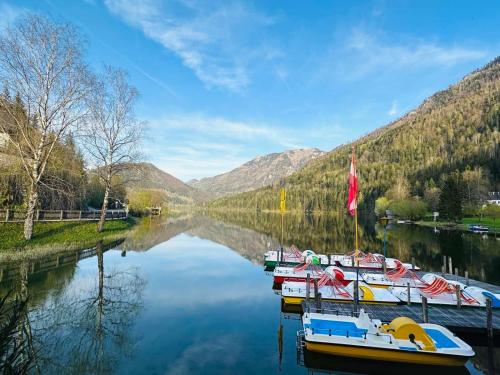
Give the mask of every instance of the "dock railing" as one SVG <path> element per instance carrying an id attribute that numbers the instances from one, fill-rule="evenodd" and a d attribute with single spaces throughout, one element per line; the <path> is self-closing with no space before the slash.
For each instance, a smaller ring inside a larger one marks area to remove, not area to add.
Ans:
<path id="1" fill-rule="evenodd" d="M 82 210 L 36 210 L 35 212 L 34 221 L 86 221 L 99 220 L 101 212 L 101 210 L 86 211 Z M 21 222 L 25 219 L 27 211 L 25 210 L 0 209 L 0 222 Z M 106 215 L 106 220 L 126 219 L 129 213 L 125 210 L 119 209 L 113 209 L 111 210 L 107 210 Z"/>

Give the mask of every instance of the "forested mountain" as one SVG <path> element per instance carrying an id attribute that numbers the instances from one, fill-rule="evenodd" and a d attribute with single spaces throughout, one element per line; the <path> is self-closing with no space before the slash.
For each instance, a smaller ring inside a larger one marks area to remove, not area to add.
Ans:
<path id="1" fill-rule="evenodd" d="M 163 191 L 167 194 L 169 203 L 174 205 L 183 204 L 190 204 L 208 199 L 208 194 L 200 191 L 186 184 L 180 180 L 150 163 L 145 162 L 143 163 L 130 163 L 119 175 L 126 189 L 131 190 L 145 189 Z"/>
<path id="2" fill-rule="evenodd" d="M 403 180 L 410 190 L 409 195 L 423 197 L 427 189 L 434 186 L 442 187 L 450 174 L 454 172 L 461 174 L 474 170 L 480 184 L 485 184 L 491 189 L 499 190 L 500 176 L 500 56 L 484 67 L 468 75 L 458 83 L 429 97 L 417 108 L 394 122 L 382 127 L 350 144 L 339 146 L 320 159 L 313 161 L 301 170 L 286 179 L 287 193 L 287 208 L 292 210 L 321 211 L 344 211 L 346 206 L 347 178 L 352 145 L 356 150 L 360 190 L 360 209 L 372 210 L 375 200 Z M 244 193 L 219 199 L 211 203 L 211 208 L 276 210 L 279 206 L 279 187 L 275 185 Z"/>
<path id="3" fill-rule="evenodd" d="M 187 182 L 192 186 L 218 197 L 230 194 L 252 190 L 275 183 L 284 177 L 288 176 L 300 169 L 310 161 L 319 157 L 325 153 L 315 148 L 305 149 L 290 150 L 280 153 L 274 153 L 258 157 L 229 172 L 216 176 Z"/>

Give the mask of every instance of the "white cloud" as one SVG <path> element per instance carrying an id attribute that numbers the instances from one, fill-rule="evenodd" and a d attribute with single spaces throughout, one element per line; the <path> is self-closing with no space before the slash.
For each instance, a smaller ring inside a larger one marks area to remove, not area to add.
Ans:
<path id="1" fill-rule="evenodd" d="M 159 43 L 180 57 L 184 65 L 191 69 L 199 79 L 209 87 L 217 86 L 237 91 L 248 85 L 250 81 L 248 67 L 253 60 L 264 56 L 265 50 L 260 50 L 249 41 L 249 36 L 257 30 L 271 24 L 272 20 L 266 16 L 237 3 L 215 2 L 199 3 L 195 4 L 189 1 L 171 1 L 163 3 L 156 0 L 150 0 L 138 2 L 134 0 L 105 0 L 105 4 L 111 12 L 119 16 L 130 25 L 139 29 L 149 38 Z"/>
<path id="2" fill-rule="evenodd" d="M 354 29 L 348 40 L 343 40 L 331 50 L 322 71 L 324 72 L 333 71 L 340 77 L 347 78 L 359 78 L 373 72 L 390 72 L 398 69 L 440 67 L 447 67 L 466 62 L 477 60 L 487 56 L 488 52 L 480 48 L 457 45 L 446 45 L 440 44 L 435 41 L 428 41 L 420 39 L 392 35 L 393 39 L 388 40 L 384 34 L 375 32 L 369 33 L 359 29 Z"/>
<path id="3" fill-rule="evenodd" d="M 183 113 L 170 115 L 148 120 L 151 137 L 147 143 L 148 148 L 144 150 L 145 156 L 162 169 L 185 181 L 192 179 L 212 176 L 227 172 L 260 155 L 292 149 L 312 147 L 322 144 L 327 149 L 345 135 L 342 127 L 337 122 L 309 124 L 307 131 L 302 128 L 287 128 L 283 126 L 249 121 L 238 121 L 220 117 L 213 117 L 198 113 Z"/>
<path id="4" fill-rule="evenodd" d="M 396 100 L 395 99 L 392 103 L 391 107 L 388 112 L 389 117 L 390 116 L 393 116 L 397 114 L 399 112 L 398 105 Z"/>
<path id="5" fill-rule="evenodd" d="M 0 3 L 0 31 L 4 29 L 13 22 L 24 13 L 26 12 L 26 9 L 8 4 L 9 3 Z"/>

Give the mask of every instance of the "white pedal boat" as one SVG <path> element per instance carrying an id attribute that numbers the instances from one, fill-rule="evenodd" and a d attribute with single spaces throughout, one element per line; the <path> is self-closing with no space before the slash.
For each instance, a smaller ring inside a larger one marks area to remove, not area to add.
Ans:
<path id="1" fill-rule="evenodd" d="M 314 313 L 304 313 L 302 320 L 306 350 L 332 355 L 378 361 L 384 361 L 427 365 L 450 366 L 463 366 L 467 360 L 475 355 L 471 347 L 444 327 L 434 324 L 418 324 L 408 317 L 400 317 L 395 319 L 389 324 L 382 324 L 380 320 L 372 319 L 361 309 L 359 317 Z"/>
<path id="2" fill-rule="evenodd" d="M 418 288 L 426 285 L 416 278 L 410 277 L 402 277 L 396 280 L 392 280 L 382 273 L 362 273 L 360 276 L 367 284 L 373 287 L 379 288 L 400 287 L 407 287 L 408 282 L 412 288 Z"/>
<path id="3" fill-rule="evenodd" d="M 459 286 L 459 293 L 462 306 L 483 307 L 485 306 L 485 302 L 475 297 L 478 295 L 483 293 L 474 293 L 476 296 L 468 292 L 466 287 L 464 284 L 457 281 L 447 280 L 440 276 L 433 274 L 425 274 L 421 279 L 426 283 L 426 287 L 410 288 L 410 303 L 422 303 L 422 297 L 427 297 L 427 304 L 440 305 L 450 305 L 457 306 L 457 292 L 456 287 Z M 408 302 L 408 287 L 390 287 L 388 290 L 397 298 L 404 302 Z"/>
<path id="4" fill-rule="evenodd" d="M 281 252 L 278 250 L 271 250 L 264 253 L 264 261 L 265 267 L 274 268 L 278 263 L 288 265 L 295 265 L 304 264 L 305 260 L 308 255 L 313 255 L 317 257 L 319 261 L 319 265 L 324 266 L 329 266 L 329 261 L 328 256 L 324 255 L 316 254 L 311 250 L 306 250 L 302 253 L 286 251 L 283 252 L 283 260 L 281 260 Z"/>
<path id="5" fill-rule="evenodd" d="M 308 274 L 311 281 L 315 279 L 320 279 L 325 273 L 329 274 L 332 278 L 339 282 L 344 286 L 348 285 L 352 281 L 356 280 L 356 273 L 352 272 L 344 271 L 339 268 L 334 266 L 330 266 L 324 269 L 324 270 L 318 267 L 303 269 L 298 269 L 295 267 L 285 267 L 279 266 L 274 269 L 273 275 L 274 277 L 274 283 L 281 284 L 286 281 L 306 282 Z"/>
<path id="6" fill-rule="evenodd" d="M 357 266 L 357 262 L 355 259 L 353 265 L 353 256 L 347 255 L 335 254 L 330 256 L 331 263 L 341 267 L 348 267 L 353 268 Z M 383 255 L 379 254 L 371 254 L 375 257 L 377 257 L 381 260 L 377 261 L 367 261 L 359 260 L 359 269 L 364 269 L 383 270 Z M 395 269 L 401 264 L 408 269 L 412 269 L 412 264 L 408 263 L 401 263 L 398 259 L 392 258 L 385 258 L 386 268 L 388 270 Z M 420 270 L 419 266 L 415 266 L 414 270 Z"/>
<path id="7" fill-rule="evenodd" d="M 401 301 L 390 293 L 387 289 L 373 288 L 361 281 L 359 283 L 359 303 L 397 304 Z M 325 285 L 318 288 L 318 292 L 321 293 L 322 300 L 333 302 L 348 302 L 350 303 L 354 301 L 354 287 L 355 283 L 351 283 L 344 287 L 340 284 L 334 285 Z M 283 302 L 287 305 L 300 305 L 306 296 L 306 282 L 295 282 L 285 281 L 282 285 L 282 294 Z M 314 299 L 314 287 L 312 282 L 309 289 L 309 298 Z"/>

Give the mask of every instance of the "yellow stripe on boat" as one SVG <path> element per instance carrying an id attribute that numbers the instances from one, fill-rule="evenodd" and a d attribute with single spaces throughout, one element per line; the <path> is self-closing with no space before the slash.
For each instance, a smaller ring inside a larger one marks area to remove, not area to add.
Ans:
<path id="1" fill-rule="evenodd" d="M 299 305 L 306 299 L 303 297 L 283 297 L 283 302 L 287 305 Z M 370 304 L 398 305 L 398 302 L 383 301 L 369 300 L 361 299 L 360 301 L 361 303 Z M 326 302 L 331 301 L 337 303 L 354 303 L 354 301 L 352 300 L 347 300 L 333 299 L 323 298 L 322 300 Z M 312 302 L 315 298 L 309 298 Z"/>
<path id="2" fill-rule="evenodd" d="M 373 360 L 419 364 L 453 366 L 462 366 L 469 359 L 466 357 L 455 357 L 444 355 L 432 354 L 421 352 L 398 350 L 389 350 L 373 348 L 363 348 L 345 345 L 335 344 L 326 344 L 306 341 L 306 348 L 311 351 L 340 356 L 351 357 Z"/>

